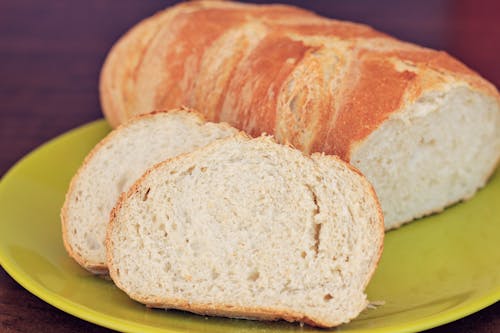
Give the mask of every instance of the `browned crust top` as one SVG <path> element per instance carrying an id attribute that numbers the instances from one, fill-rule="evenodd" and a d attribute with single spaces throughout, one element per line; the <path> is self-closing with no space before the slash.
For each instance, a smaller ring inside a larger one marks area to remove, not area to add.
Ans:
<path id="1" fill-rule="evenodd" d="M 401 42 L 364 25 L 323 18 L 311 12 L 291 6 L 279 5 L 254 5 L 229 2 L 198 1 L 176 5 L 140 23 L 113 48 L 103 69 L 101 84 L 101 97 L 105 114 L 113 126 L 134 114 L 186 105 L 199 109 L 212 121 L 225 121 L 255 136 L 264 133 L 274 134 L 281 143 L 289 142 L 306 152 L 322 152 L 339 155 L 347 161 L 354 144 L 364 139 L 393 113 L 400 110 L 427 91 L 445 89 L 447 84 L 463 84 L 500 100 L 496 88 L 464 65 L 444 52 L 440 52 Z"/>

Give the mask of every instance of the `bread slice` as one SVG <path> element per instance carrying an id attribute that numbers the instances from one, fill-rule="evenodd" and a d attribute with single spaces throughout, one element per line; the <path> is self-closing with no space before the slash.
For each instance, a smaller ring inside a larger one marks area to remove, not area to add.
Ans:
<path id="1" fill-rule="evenodd" d="M 358 315 L 368 305 L 364 290 L 374 271 L 382 251 L 384 232 L 382 212 L 372 187 L 358 171 L 336 157 L 317 154 L 307 157 L 293 148 L 275 143 L 271 137 L 250 138 L 240 135 L 218 141 L 198 150 L 158 164 L 143 175 L 119 201 L 112 214 L 106 242 L 109 273 L 114 282 L 132 298 L 149 306 L 180 309 L 201 314 L 253 319 L 298 321 L 324 327 L 331 327 L 347 322 Z"/>
<path id="2" fill-rule="evenodd" d="M 157 112 L 136 118 L 114 130 L 99 143 L 89 154 L 71 182 L 61 213 L 63 239 L 67 252 L 83 267 L 96 274 L 107 274 L 106 257 L 104 242 L 110 213 L 120 195 L 124 191 L 151 166 L 165 159 L 187 152 L 221 138 L 236 134 L 238 131 L 226 124 L 206 123 L 200 115 L 185 109 L 179 109 L 168 112 Z"/>

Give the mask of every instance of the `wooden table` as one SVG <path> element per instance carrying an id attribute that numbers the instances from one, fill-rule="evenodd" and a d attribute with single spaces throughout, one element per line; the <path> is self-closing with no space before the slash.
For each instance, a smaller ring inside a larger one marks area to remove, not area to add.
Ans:
<path id="1" fill-rule="evenodd" d="M 91 120 L 101 117 L 97 88 L 99 71 L 105 56 L 114 41 L 134 23 L 164 7 L 172 1 L 136 1 L 132 0 L 110 1 L 71 1 L 1 0 L 0 8 L 0 175 L 4 174 L 18 159 L 48 139 Z M 495 0 L 482 1 L 462 0 L 403 1 L 391 0 L 380 1 L 364 0 L 346 1 L 291 1 L 327 16 L 366 23 L 402 39 L 447 51 L 463 61 L 500 87 L 500 2 Z M 107 329 L 88 323 L 54 308 L 26 291 L 0 268 L 0 332 L 109 332 Z M 428 332 L 500 332 L 500 302 L 477 313 Z"/>

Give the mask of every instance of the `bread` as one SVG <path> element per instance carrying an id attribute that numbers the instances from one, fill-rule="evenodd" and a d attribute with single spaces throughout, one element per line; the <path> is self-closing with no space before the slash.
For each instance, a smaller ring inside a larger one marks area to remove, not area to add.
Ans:
<path id="1" fill-rule="evenodd" d="M 66 250 L 78 263 L 91 272 L 101 274 L 107 274 L 105 246 L 104 242 L 110 213 L 122 191 L 128 190 L 129 186 L 151 166 L 163 160 L 205 145 L 217 139 L 236 134 L 237 130 L 225 124 L 206 123 L 200 115 L 183 109 L 166 112 L 158 112 L 136 118 L 114 130 L 99 143 L 89 154 L 71 182 L 61 213 L 63 239 Z"/>
<path id="2" fill-rule="evenodd" d="M 500 99 L 497 89 L 470 69 L 444 52 L 436 51 L 399 41 L 364 25 L 327 19 L 292 6 L 276 5 L 256 5 L 227 2 L 197 1 L 176 5 L 141 22 L 117 42 L 109 54 L 101 73 L 100 92 L 104 114 L 113 126 L 133 116 L 153 109 L 173 107 L 183 104 L 201 109 L 210 121 L 224 121 L 255 136 L 264 132 L 275 135 L 279 142 L 291 144 L 307 153 L 318 152 L 338 155 L 361 170 L 375 187 L 383 208 L 387 229 L 440 210 L 449 205 L 472 196 L 478 188 L 483 186 L 499 161 L 500 151 Z"/>
<path id="3" fill-rule="evenodd" d="M 200 149 L 159 164 L 145 173 L 119 201 L 112 214 L 106 241 L 109 272 L 115 284 L 132 298 L 152 307 L 181 309 L 200 314 L 254 319 L 298 321 L 329 328 L 344 323 L 357 316 L 368 305 L 364 290 L 374 271 L 381 254 L 384 234 L 382 214 L 372 187 L 360 173 L 336 157 L 317 154 L 307 157 L 295 149 L 275 143 L 269 136 L 250 139 L 242 135 L 220 140 Z"/>

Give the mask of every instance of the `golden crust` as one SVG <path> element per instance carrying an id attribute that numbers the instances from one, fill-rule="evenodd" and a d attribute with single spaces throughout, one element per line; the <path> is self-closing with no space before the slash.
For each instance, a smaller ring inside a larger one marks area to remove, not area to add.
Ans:
<path id="1" fill-rule="evenodd" d="M 282 143 L 288 142 L 308 153 L 319 151 L 340 156 L 348 161 L 353 147 L 371 133 L 392 114 L 399 111 L 427 91 L 433 89 L 442 89 L 447 84 L 464 84 L 500 100 L 496 88 L 464 65 L 444 52 L 440 52 L 401 42 L 364 25 L 327 19 L 296 7 L 283 5 L 254 5 L 229 2 L 198 1 L 176 5 L 140 23 L 122 38 L 111 51 L 103 68 L 101 79 L 101 98 L 104 113 L 113 126 L 134 115 L 154 109 L 165 109 L 185 105 L 202 110 L 209 121 L 224 121 L 255 136 L 265 132 L 272 134 Z"/>
<path id="2" fill-rule="evenodd" d="M 234 306 L 226 304 L 206 303 L 193 303 L 182 300 L 174 299 L 164 300 L 153 298 L 142 298 L 133 294 L 131 298 L 145 304 L 149 307 L 157 308 L 176 309 L 187 311 L 201 315 L 218 316 L 233 318 L 271 321 L 284 320 L 290 322 L 299 322 L 318 327 L 329 328 L 342 324 L 344 322 L 327 323 L 315 318 L 312 318 L 300 313 L 284 309 L 274 308 L 262 308 L 252 307 Z"/>

